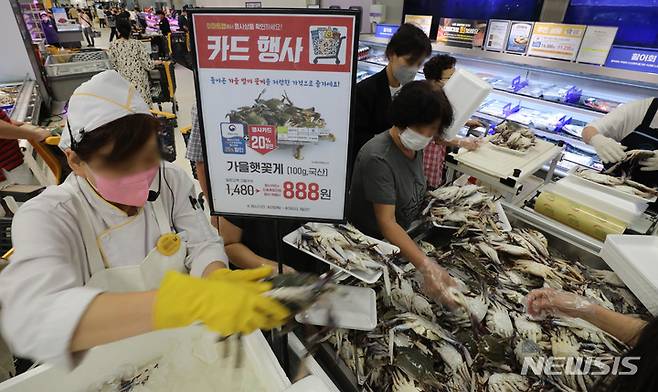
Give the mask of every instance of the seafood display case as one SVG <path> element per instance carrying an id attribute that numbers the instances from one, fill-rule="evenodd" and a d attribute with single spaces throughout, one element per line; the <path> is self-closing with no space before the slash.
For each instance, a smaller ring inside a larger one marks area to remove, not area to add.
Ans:
<path id="1" fill-rule="evenodd" d="M 67 101 L 75 89 L 84 82 L 88 80 L 94 75 L 106 70 L 111 69 L 111 64 L 108 56 L 106 52 L 101 50 L 87 50 L 76 53 L 49 55 L 45 63 L 46 72 L 53 94 L 53 99 L 57 101 Z"/>
<path id="2" fill-rule="evenodd" d="M 556 174 L 563 176 L 576 166 L 583 166 L 598 170 L 603 167 L 594 150 L 581 139 L 582 131 L 585 125 L 624 103 L 643 98 L 658 96 L 658 79 L 654 74 L 629 71 L 549 59 L 487 51 L 477 48 L 470 49 L 445 46 L 433 42 L 433 55 L 444 53 L 457 58 L 457 67 L 462 67 L 489 82 L 494 88 L 475 114 L 477 118 L 484 121 L 491 128 L 507 119 L 529 127 L 538 138 L 555 144 L 562 142 L 565 148 L 563 156 L 557 165 Z M 363 79 L 381 70 L 388 63 L 384 52 L 388 40 L 364 33 L 359 41 L 366 54 L 358 65 L 358 78 Z M 421 70 L 416 79 L 424 78 Z"/>
<path id="3" fill-rule="evenodd" d="M 504 245 L 494 232 L 462 238 L 453 237 L 454 232 L 435 228 L 428 224 L 418 226 L 412 234 L 427 254 L 440 258 L 453 275 L 468 287 L 463 302 L 471 315 L 454 316 L 427 302 L 415 283 L 405 288 L 404 280 L 415 281 L 414 269 L 397 260 L 391 261 L 399 267 L 390 267 L 388 284 L 384 278 L 370 286 L 378 292 L 379 325 L 372 332 L 336 331 L 315 353 L 314 358 L 341 391 L 351 392 L 389 390 L 398 391 L 441 390 L 439 384 L 449 390 L 538 390 L 546 391 L 571 390 L 575 391 L 590 390 L 596 380 L 587 376 L 579 377 L 535 375 L 522 376 L 519 371 L 524 358 L 540 355 L 566 356 L 570 353 L 580 356 L 617 355 L 626 349 L 625 345 L 592 326 L 577 319 L 557 318 L 536 322 L 524 316 L 521 298 L 531 288 L 546 285 L 597 298 L 607 307 L 623 313 L 632 313 L 650 317 L 645 307 L 599 255 L 600 247 L 547 222 L 537 221 L 535 216 L 513 205 L 505 204 L 505 211 L 515 231 L 509 234 L 510 242 Z M 478 249 L 486 249 L 487 243 L 477 243 L 487 236 L 496 256 Z M 343 284 L 364 285 L 354 280 L 345 280 Z M 477 330 L 472 329 L 473 317 L 479 320 Z M 499 257 L 502 264 L 494 262 Z"/>

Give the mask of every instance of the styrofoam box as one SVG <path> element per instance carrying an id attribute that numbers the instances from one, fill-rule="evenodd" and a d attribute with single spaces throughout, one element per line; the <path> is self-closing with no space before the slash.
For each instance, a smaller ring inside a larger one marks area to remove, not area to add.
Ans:
<path id="1" fill-rule="evenodd" d="M 296 315 L 295 319 L 301 323 L 323 326 L 330 326 L 330 316 L 335 326 L 340 328 L 370 331 L 376 327 L 377 323 L 376 295 L 373 289 L 369 288 L 337 285 L 334 291 L 323 296 L 322 300 L 312 306 L 306 311 Z"/>
<path id="2" fill-rule="evenodd" d="M 445 85 L 443 89 L 452 106 L 454 113 L 454 120 L 451 126 L 445 133 L 447 139 L 454 138 L 463 125 L 480 106 L 492 90 L 492 86 L 476 75 L 461 68 L 458 68 Z"/>
<path id="3" fill-rule="evenodd" d="M 32 392 L 37 391 L 60 392 L 86 392 L 90 390 L 96 390 L 94 386 L 112 379 L 116 376 L 119 369 L 129 366 L 142 367 L 160 358 L 178 344 L 195 339 L 204 334 L 210 334 L 202 325 L 184 328 L 163 330 L 123 340 L 94 348 L 88 351 L 79 366 L 69 372 L 66 368 L 48 364 L 43 365 L 6 381 L 0 384 L 0 392 Z M 252 376 L 258 377 L 268 392 L 280 392 L 288 388 L 291 384 L 261 332 L 258 331 L 242 338 L 246 362 L 251 368 L 259 370 Z"/>
<path id="4" fill-rule="evenodd" d="M 633 293 L 654 316 L 658 316 L 658 237 L 652 236 L 628 235 L 608 235 L 600 253 L 600 257 L 614 270 Z"/>

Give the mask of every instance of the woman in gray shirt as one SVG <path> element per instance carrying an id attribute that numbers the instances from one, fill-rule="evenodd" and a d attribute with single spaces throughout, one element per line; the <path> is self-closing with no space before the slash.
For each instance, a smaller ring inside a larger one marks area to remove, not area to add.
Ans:
<path id="1" fill-rule="evenodd" d="M 356 157 L 349 198 L 349 216 L 352 223 L 365 233 L 380 238 L 384 238 L 401 249 L 402 256 L 411 261 L 423 275 L 425 288 L 429 294 L 449 307 L 455 307 L 453 292 L 455 283 L 446 270 L 439 266 L 435 260 L 428 258 L 406 231 L 413 220 L 419 217 L 426 188 L 426 181 L 423 170 L 423 150 L 435 137 L 440 137 L 453 121 L 453 108 L 442 90 L 436 90 L 428 81 L 414 81 L 403 86 L 392 102 L 389 113 L 393 127 L 369 140 L 361 149 Z"/>

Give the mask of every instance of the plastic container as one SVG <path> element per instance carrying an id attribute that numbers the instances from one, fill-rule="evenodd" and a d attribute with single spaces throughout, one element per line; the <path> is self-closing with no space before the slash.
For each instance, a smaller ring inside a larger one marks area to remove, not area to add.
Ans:
<path id="1" fill-rule="evenodd" d="M 53 98 L 57 101 L 67 101 L 70 97 L 75 89 L 94 75 L 103 71 L 111 69 L 110 59 L 105 51 L 91 51 L 72 54 L 49 55 L 45 63 L 46 72 L 53 94 Z"/>
<path id="2" fill-rule="evenodd" d="M 377 323 L 376 295 L 373 289 L 369 288 L 338 285 L 333 292 L 323 295 L 322 299 L 307 310 L 295 316 L 295 318 L 299 323 L 310 324 L 320 326 L 335 326 L 339 328 L 367 331 L 371 331 L 376 327 Z"/>
<path id="3" fill-rule="evenodd" d="M 195 350 L 193 355 L 208 357 L 213 354 L 211 344 L 216 341 L 217 335 L 208 333 L 202 326 L 164 330 L 93 348 L 87 352 L 80 365 L 71 371 L 50 364 L 42 365 L 0 384 L 0 392 L 31 392 L 38 391 L 61 392 L 83 392 L 100 390 L 99 385 L 124 373 L 122 369 L 139 368 L 158 360 L 180 345 L 193 344 L 201 339 L 209 343 L 201 346 L 209 349 Z M 242 338 L 243 366 L 245 371 L 240 373 L 243 377 L 258 378 L 259 391 L 281 392 L 292 385 L 261 332 L 259 331 Z M 225 360 L 235 360 L 235 355 L 228 357 L 218 361 L 218 371 L 225 372 Z M 226 390 L 250 392 L 238 386 L 226 386 Z M 238 372 L 231 373 L 233 379 L 237 378 Z"/>
<path id="4" fill-rule="evenodd" d="M 658 262 L 658 237 L 653 236 L 609 235 L 602 248 L 600 256 L 618 275 L 633 293 L 654 316 L 658 316 Z"/>
<path id="5" fill-rule="evenodd" d="M 479 107 L 492 90 L 492 86 L 474 74 L 460 68 L 459 67 L 445 85 L 443 89 L 447 97 L 451 103 L 454 111 L 454 120 L 452 125 L 445 133 L 447 139 L 454 138 L 463 125 Z"/>

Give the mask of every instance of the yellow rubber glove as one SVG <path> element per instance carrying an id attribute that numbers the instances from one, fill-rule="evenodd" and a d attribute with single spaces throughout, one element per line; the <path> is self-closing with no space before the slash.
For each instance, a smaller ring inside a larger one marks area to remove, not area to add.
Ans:
<path id="1" fill-rule="evenodd" d="M 193 277 L 176 272 L 170 271 L 165 276 L 158 291 L 154 308 L 154 327 L 158 329 L 184 327 L 199 321 L 203 322 L 208 328 L 225 336 L 236 333 L 248 334 L 257 329 L 271 329 L 279 326 L 286 322 L 289 316 L 289 311 L 276 300 L 262 295 L 265 292 L 271 289 L 271 282 L 218 281 Z"/>
<path id="2" fill-rule="evenodd" d="M 218 281 L 222 280 L 227 281 L 235 281 L 233 282 L 242 281 L 246 282 L 250 281 L 253 282 L 261 280 L 272 275 L 273 269 L 268 266 L 261 266 L 261 267 L 253 269 L 231 270 L 223 268 L 212 272 L 207 278 L 208 279 Z"/>

